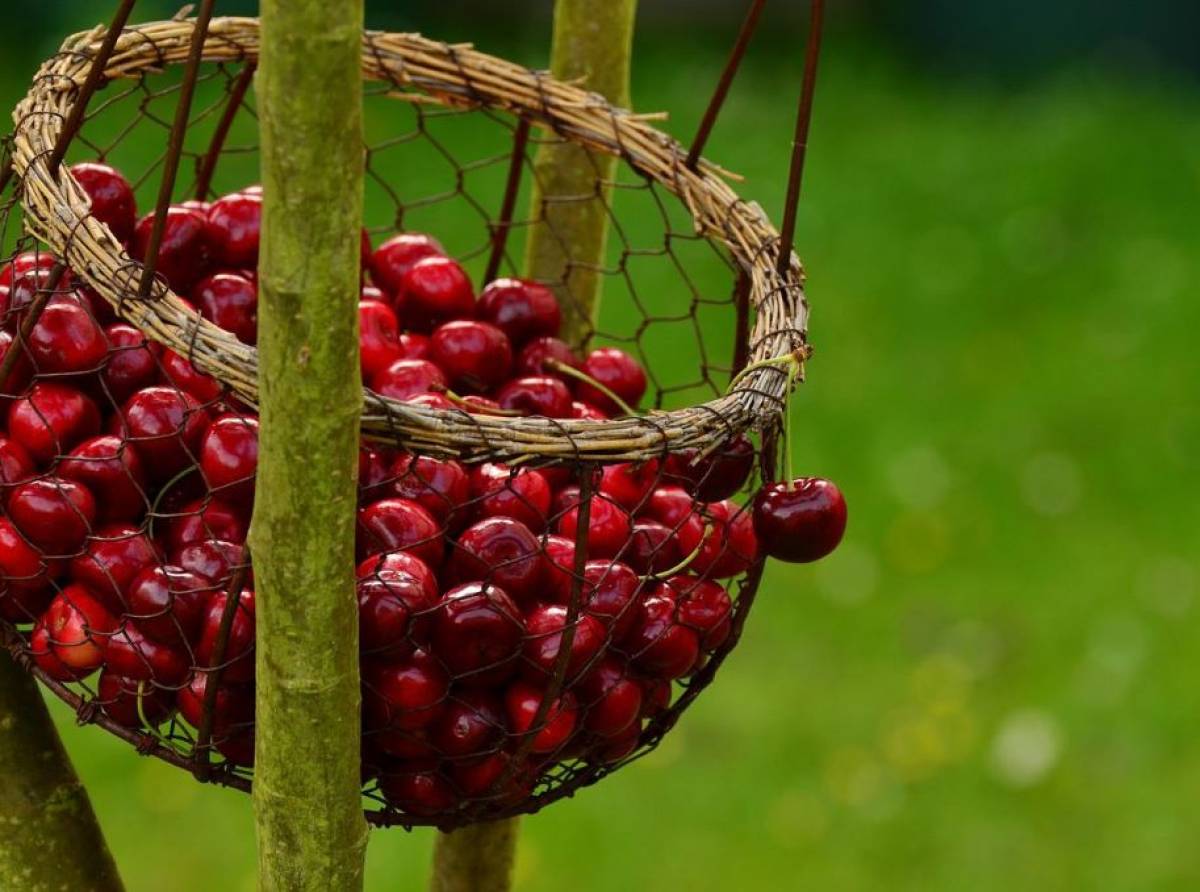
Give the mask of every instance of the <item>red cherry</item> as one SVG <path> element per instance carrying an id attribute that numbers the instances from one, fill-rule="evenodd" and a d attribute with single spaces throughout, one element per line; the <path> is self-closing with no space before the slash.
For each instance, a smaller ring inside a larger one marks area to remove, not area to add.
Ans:
<path id="1" fill-rule="evenodd" d="M 840 542 L 845 530 L 847 515 L 845 499 L 834 483 L 820 478 L 800 478 L 790 483 L 779 482 L 764 487 L 755 498 L 753 508 L 754 528 L 765 552 L 772 557 L 789 562 L 811 562 L 830 554 Z"/>
<path id="2" fill-rule="evenodd" d="M 630 406 L 636 408 L 643 396 L 647 385 L 645 373 L 639 363 L 628 354 L 618 348 L 599 348 L 588 354 L 583 363 L 583 372 L 605 386 Z M 576 393 L 578 398 L 605 411 L 614 413 L 622 410 L 605 394 L 587 382 L 576 382 Z"/>
<path id="3" fill-rule="evenodd" d="M 439 596 L 439 589 L 436 576 L 428 564 L 415 555 L 405 552 L 393 552 L 371 556 L 358 565 L 356 573 L 358 579 L 364 579 L 384 571 L 396 570 L 410 575 L 416 579 L 425 591 L 428 599 L 437 600 Z"/>
<path id="4" fill-rule="evenodd" d="M 667 580 L 657 594 L 674 600 L 677 606 L 677 617 L 680 624 L 691 629 L 699 635 L 702 649 L 709 652 L 717 649 L 728 639 L 731 629 L 732 601 L 727 591 L 720 584 L 688 574 L 674 576 Z"/>
<path id="5" fill-rule="evenodd" d="M 503 706 L 498 697 L 489 691 L 464 690 L 450 695 L 430 729 L 430 740 L 443 757 L 459 759 L 481 756 L 487 753 L 505 733 Z"/>
<path id="6" fill-rule="evenodd" d="M 102 435 L 86 440 L 71 451 L 69 456 L 60 461 L 57 469 L 60 476 L 86 485 L 96 497 L 99 521 L 131 521 L 141 516 L 148 508 L 146 476 L 141 459 L 133 445 L 114 435 Z"/>
<path id="7" fill-rule="evenodd" d="M 691 518 L 698 516 L 699 510 L 692 496 L 679 486 L 659 486 L 651 495 L 642 512 L 646 516 L 659 522 L 675 531 Z"/>
<path id="8" fill-rule="evenodd" d="M 434 758 L 438 754 L 429 740 L 427 730 L 423 728 L 411 731 L 399 729 L 373 729 L 368 727 L 364 730 L 363 739 L 364 743 L 369 749 L 397 759 L 412 760 Z"/>
<path id="9" fill-rule="evenodd" d="M 746 572 L 758 556 L 758 544 L 750 510 L 742 508 L 732 501 L 727 501 L 709 504 L 706 509 L 712 527 L 691 567 L 694 572 L 718 578 L 727 578 Z"/>
<path id="10" fill-rule="evenodd" d="M 461 399 L 462 407 L 472 414 L 497 414 L 500 409 L 500 405 L 490 398 L 475 394 L 469 394 Z"/>
<path id="11" fill-rule="evenodd" d="M 214 539 L 232 542 L 244 542 L 247 534 L 247 523 L 244 513 L 232 504 L 210 495 L 204 496 L 181 507 L 177 515 L 170 517 L 167 528 L 168 549 L 175 551 L 189 544 Z"/>
<path id="12" fill-rule="evenodd" d="M 384 291 L 394 295 L 403 291 L 404 274 L 418 261 L 426 258 L 444 255 L 443 247 L 432 237 L 417 233 L 403 233 L 384 242 L 370 255 L 369 264 L 372 281 Z"/>
<path id="13" fill-rule="evenodd" d="M 73 580 L 86 586 L 114 615 L 123 612 L 126 604 L 125 593 L 135 578 L 144 570 L 157 564 L 159 556 L 155 545 L 141 529 L 128 523 L 114 523 L 100 526 L 87 541 L 86 550 L 72 559 L 68 568 Z"/>
<path id="14" fill-rule="evenodd" d="M 124 403 L 136 390 L 153 385 L 159 381 L 161 346 L 147 340 L 139 330 L 130 325 L 118 322 L 110 325 L 105 330 L 105 336 L 110 346 L 107 363 L 101 374 L 103 386 L 110 398 L 118 404 Z"/>
<path id="15" fill-rule="evenodd" d="M 543 538 L 542 548 L 544 556 L 543 585 L 546 600 L 553 603 L 567 604 L 570 599 L 574 577 L 575 556 L 576 552 L 574 541 L 558 535 L 549 534 Z"/>
<path id="16" fill-rule="evenodd" d="M 255 669 L 254 653 L 255 625 L 253 592 L 243 591 L 240 596 L 223 659 L 219 665 L 225 666 L 221 681 L 229 684 L 253 680 Z M 219 638 L 222 619 L 228 599 L 227 592 L 219 591 L 210 597 L 202 619 L 199 639 L 194 651 L 196 665 L 206 668 L 215 668 L 216 646 Z"/>
<path id="17" fill-rule="evenodd" d="M 445 373 L 453 387 L 461 390 L 488 391 L 502 383 L 512 371 L 512 347 L 507 335 L 498 328 L 485 322 L 458 320 L 445 323 L 433 331 L 430 340 L 430 357 Z"/>
<path id="18" fill-rule="evenodd" d="M 571 416 L 572 399 L 570 391 L 560 379 L 547 376 L 529 376 L 511 380 L 498 390 L 495 398 L 500 407 L 506 410 L 519 412 L 525 415 L 552 418 L 567 418 Z"/>
<path id="19" fill-rule="evenodd" d="M 38 267 L 15 276 L 4 295 L 5 300 L 1 308 L 5 323 L 12 324 L 24 322 L 25 311 L 34 301 L 40 292 L 51 291 L 52 295 L 47 304 L 52 305 L 66 303 L 79 304 L 72 293 L 73 282 L 69 273 L 63 274 L 56 285 L 51 289 L 52 270 L 48 268 Z"/>
<path id="20" fill-rule="evenodd" d="M 467 685 L 489 686 L 505 681 L 516 668 L 516 661 L 521 651 L 525 628 L 518 609 L 509 596 L 497 587 L 476 583 L 471 583 L 448 590 L 444 595 L 434 616 L 431 649 L 455 679 Z"/>
<path id="21" fill-rule="evenodd" d="M 453 762 L 450 766 L 450 775 L 455 791 L 469 799 L 493 802 L 518 802 L 528 797 L 532 785 L 527 772 L 520 769 L 513 771 L 509 769 L 513 759 L 507 752 L 497 751 L 481 758 Z M 507 780 L 499 790 L 496 785 L 507 776 Z"/>
<path id="22" fill-rule="evenodd" d="M 58 261 L 57 256 L 48 251 L 37 250 L 22 253 L 0 265 L 0 286 L 11 286 L 17 279 L 34 270 L 50 270 Z"/>
<path id="23" fill-rule="evenodd" d="M 372 664 L 364 669 L 363 712 L 370 729 L 389 729 L 414 730 L 425 727 L 436 718 L 449 691 L 449 679 L 439 662 L 424 651 L 416 650 L 409 657 L 384 664 Z"/>
<path id="24" fill-rule="evenodd" d="M 410 405 L 445 411 L 460 411 L 458 406 L 441 393 L 423 393 L 403 401 Z"/>
<path id="25" fill-rule="evenodd" d="M 206 233 L 216 261 L 228 267 L 255 267 L 258 260 L 262 211 L 262 196 L 258 193 L 240 192 L 224 196 L 211 203 L 206 213 Z"/>
<path id="26" fill-rule="evenodd" d="M 570 417 L 581 420 L 600 421 L 609 420 L 610 416 L 606 413 L 595 407 L 589 404 L 577 400 L 572 402 L 572 411 Z"/>
<path id="27" fill-rule="evenodd" d="M 690 673 L 700 657 L 700 638 L 694 631 L 678 622 L 676 603 L 669 597 L 651 596 L 639 605 L 633 630 L 625 640 L 625 647 L 638 667 L 654 676 L 664 679 L 678 678 Z"/>
<path id="28" fill-rule="evenodd" d="M 251 686 L 229 683 L 223 678 L 217 690 L 213 712 L 212 733 L 214 742 L 234 739 L 250 731 L 254 718 L 254 692 Z M 209 677 L 207 672 L 201 671 L 194 673 L 188 684 L 179 690 L 176 699 L 180 715 L 197 730 L 203 722 Z"/>
<path id="29" fill-rule="evenodd" d="M 104 661 L 103 649 L 108 638 L 118 626 L 118 620 L 82 585 L 73 584 L 65 587 L 53 600 L 41 621 L 46 630 L 50 650 L 58 661 L 73 672 L 72 679 L 80 679 L 98 668 Z"/>
<path id="30" fill-rule="evenodd" d="M 182 686 L 188 677 L 190 666 L 188 658 L 180 651 L 148 638 L 134 621 L 125 620 L 121 626 L 103 641 L 104 662 L 110 670 L 132 679 L 148 682 L 160 687 L 175 688 Z"/>
<path id="31" fill-rule="evenodd" d="M 660 466 L 656 458 L 641 462 L 604 466 L 599 490 L 620 505 L 631 511 L 639 509 L 660 480 Z"/>
<path id="32" fill-rule="evenodd" d="M 175 710 L 173 692 L 147 684 L 143 681 L 123 676 L 106 667 L 101 672 L 97 684 L 96 702 L 110 719 L 125 727 L 135 729 L 143 727 L 143 718 L 152 727 L 157 727 L 167 720 Z"/>
<path id="33" fill-rule="evenodd" d="M 553 752 L 566 743 L 576 729 L 577 710 L 573 696 L 569 693 L 564 693 L 552 702 L 540 726 L 535 729 L 533 725 L 545 694 L 541 688 L 523 681 L 517 681 L 510 685 L 505 693 L 505 704 L 510 726 L 515 733 L 523 735 L 531 732 L 535 735 L 530 751 L 538 754 Z"/>
<path id="34" fill-rule="evenodd" d="M 636 724 L 641 714 L 643 699 L 642 686 L 630 676 L 624 663 L 611 657 L 601 660 L 580 682 L 577 691 L 580 707 L 585 716 L 584 726 L 588 731 L 603 737 L 615 737 Z"/>
<path id="35" fill-rule="evenodd" d="M 0 489 L 4 489 L 28 480 L 36 472 L 33 460 L 25 448 L 15 441 L 0 433 Z"/>
<path id="36" fill-rule="evenodd" d="M 226 589 L 234 571 L 245 561 L 243 545 L 223 540 L 210 539 L 188 544 L 170 554 L 171 562 L 181 568 L 197 575 L 209 583 Z M 245 583 L 252 586 L 253 580 L 253 573 L 247 572 Z"/>
<path id="37" fill-rule="evenodd" d="M 622 551 L 630 540 L 632 529 L 632 519 L 626 510 L 602 493 L 597 493 L 591 500 L 586 540 L 588 545 L 588 556 L 598 558 L 612 558 Z M 570 507 L 557 519 L 556 532 L 574 541 L 578 535 L 579 507 L 577 496 Z"/>
<path id="38" fill-rule="evenodd" d="M 457 804 L 458 799 L 448 781 L 437 771 L 430 769 L 390 772 L 379 779 L 379 789 L 389 804 L 405 813 L 422 816 L 432 816 L 452 811 Z"/>
<path id="39" fill-rule="evenodd" d="M 402 569 L 382 567 L 357 582 L 357 596 L 359 615 L 360 647 L 364 656 L 387 659 L 406 656 L 416 644 L 423 644 L 427 638 L 430 621 L 428 614 L 437 602 L 437 593 L 422 577 Z"/>
<path id="40" fill-rule="evenodd" d="M 200 468 L 210 490 L 219 497 L 238 504 L 252 502 L 258 457 L 258 440 L 259 422 L 255 416 L 230 414 L 220 417 L 211 424 L 202 441 L 200 449 Z"/>
<path id="41" fill-rule="evenodd" d="M 635 752 L 640 742 L 642 730 L 641 722 L 634 722 L 624 730 L 609 738 L 590 757 L 608 765 L 612 765 L 620 762 Z"/>
<path id="42" fill-rule="evenodd" d="M 252 280 L 238 273 L 221 272 L 206 277 L 197 284 L 191 293 L 201 315 L 223 329 L 232 333 L 245 344 L 252 345 L 257 341 L 257 286 Z"/>
<path id="43" fill-rule="evenodd" d="M 543 529 L 550 511 L 551 489 L 543 473 L 535 470 L 510 470 L 506 465 L 495 463 L 486 463 L 473 467 L 470 478 L 471 494 L 480 517 L 510 517 L 522 523 L 531 530 L 537 532 Z"/>
<path id="44" fill-rule="evenodd" d="M 128 605 L 127 615 L 136 621 L 141 631 L 157 642 L 173 647 L 190 649 L 200 638 L 209 602 L 217 590 L 212 581 L 178 566 L 170 565 L 157 565 L 144 568 L 128 586 L 126 598 Z"/>
<path id="45" fill-rule="evenodd" d="M 611 629 L 614 638 L 620 639 L 626 636 L 636 619 L 635 604 L 642 589 L 642 580 L 627 564 L 605 560 L 591 560 L 586 563 L 584 573 L 585 584 L 583 590 L 585 612 Z"/>
<path id="46" fill-rule="evenodd" d="M 122 174 L 106 163 L 82 162 L 71 166 L 70 171 L 89 198 L 91 215 L 98 221 L 108 226 L 115 238 L 122 243 L 127 242 L 133 232 L 136 219 L 136 202 L 132 187 Z"/>
<path id="47" fill-rule="evenodd" d="M 666 713 L 670 706 L 673 694 L 670 681 L 659 678 L 639 678 L 643 693 L 642 718 L 656 718 Z"/>
<path id="48" fill-rule="evenodd" d="M 43 463 L 56 456 L 65 454 L 83 440 L 98 433 L 100 426 L 100 413 L 94 402 L 78 390 L 65 385 L 51 382 L 40 382 L 35 384 L 27 397 L 14 401 L 8 409 L 8 434 L 23 447 L 36 462 Z"/>
<path id="49" fill-rule="evenodd" d="M 35 663 L 44 673 L 54 680 L 67 682 L 79 680 L 82 676 L 79 672 L 61 661 L 54 650 L 50 632 L 47 626 L 48 614 L 37 620 L 30 634 L 29 643 L 29 652 Z"/>
<path id="50" fill-rule="evenodd" d="M 222 386 L 219 381 L 196 368 L 194 364 L 182 355 L 172 350 L 165 350 L 162 355 L 161 364 L 165 379 L 175 387 L 194 398 L 201 403 L 211 403 L 216 401 L 222 393 Z"/>
<path id="51" fill-rule="evenodd" d="M 486 582 L 495 584 L 519 603 L 529 602 L 537 596 L 542 573 L 541 549 L 538 540 L 525 525 L 509 517 L 490 517 L 478 522 L 461 534 L 446 566 L 445 577 L 450 585 L 458 585 L 468 582 Z"/>
<path id="52" fill-rule="evenodd" d="M 157 256 L 156 273 L 162 275 L 176 292 L 187 293 L 204 274 L 209 264 L 211 251 L 207 236 L 205 215 L 196 210 L 174 205 L 167 209 L 167 219 Z M 132 246 L 132 255 L 139 260 L 146 261 L 155 215 L 151 213 L 142 218 L 136 225 Z"/>
<path id="53" fill-rule="evenodd" d="M 683 485 L 699 500 L 705 502 L 715 502 L 730 498 L 743 488 L 753 469 L 756 456 L 754 445 L 746 436 L 740 435 L 722 445 L 704 458 L 697 458 L 694 450 L 672 455 L 668 465 L 668 472 L 679 477 Z"/>
<path id="54" fill-rule="evenodd" d="M 392 307 L 380 300 L 365 299 L 359 301 L 358 308 L 360 332 L 359 336 L 362 376 L 369 381 L 397 360 L 403 358 L 400 343 L 400 323 Z"/>
<path id="55" fill-rule="evenodd" d="M 410 551 L 432 567 L 440 567 L 444 554 L 444 541 L 442 527 L 425 508 L 415 502 L 404 499 L 390 498 L 371 503 L 358 511 L 358 523 L 360 552 L 365 555 L 394 551 Z"/>
<path id="56" fill-rule="evenodd" d="M 68 556 L 78 552 L 96 521 L 96 504 L 92 494 L 83 484 L 57 477 L 49 476 L 28 481 L 14 488 L 8 499 L 8 514 L 16 526 L 29 542 L 51 555 Z"/>
<path id="57" fill-rule="evenodd" d="M 54 596 L 51 580 L 58 575 L 61 565 L 56 562 L 47 562 L 23 537 L 9 519 L 0 517 L 0 618 L 13 623 L 26 623 L 32 621 L 43 612 Z"/>
<path id="58" fill-rule="evenodd" d="M 464 467 L 458 462 L 402 453 L 397 457 L 390 470 L 391 488 L 396 496 L 416 502 L 426 508 L 432 516 L 453 528 L 460 527 L 468 520 L 467 511 L 463 509 L 471 495 L 469 477 Z"/>
<path id="59" fill-rule="evenodd" d="M 28 356 L 28 348 L 24 345 L 14 347 L 14 336 L 8 331 L 0 330 L 0 362 L 6 356 L 9 350 L 16 349 L 19 354 L 12 367 L 6 380 L 0 383 L 0 405 L 6 405 L 10 398 L 24 394 L 32 378 L 33 369 Z M 4 298 L 5 286 L 0 286 L 0 304 Z"/>
<path id="60" fill-rule="evenodd" d="M 360 446 L 358 469 L 359 475 L 358 487 L 360 504 L 383 497 L 391 492 L 390 484 L 392 479 L 391 464 L 395 459 L 393 450 L 364 442 Z"/>
<path id="61" fill-rule="evenodd" d="M 445 377 L 440 369 L 430 361 L 417 359 L 401 359 L 393 362 L 371 379 L 371 388 L 381 395 L 399 400 L 407 400 L 418 395 L 432 391 L 444 391 L 448 385 Z"/>
<path id="62" fill-rule="evenodd" d="M 627 562 L 640 574 L 647 575 L 660 573 L 673 567 L 682 560 L 674 534 L 668 527 L 654 520 L 640 519 L 635 521 L 629 547 L 624 556 Z"/>
<path id="63" fill-rule="evenodd" d="M 526 617 L 527 635 L 524 646 L 524 655 L 527 662 L 526 672 L 532 679 L 545 682 L 554 675 L 567 624 L 568 608 L 560 605 L 542 605 L 533 609 Z M 578 678 L 579 674 L 590 667 L 606 645 L 607 632 L 601 621 L 586 613 L 580 613 L 573 622 L 574 634 L 565 670 L 565 684 L 570 685 Z"/>
<path id="64" fill-rule="evenodd" d="M 544 375 L 562 377 L 550 360 L 575 368 L 582 368 L 582 363 L 567 343 L 556 337 L 536 337 L 526 343 L 520 350 L 514 364 L 514 373 L 518 376 L 539 376 Z"/>
<path id="65" fill-rule="evenodd" d="M 404 332 L 399 335 L 400 358 L 409 359 L 428 359 L 430 355 L 430 340 L 428 336 L 415 333 Z"/>
<path id="66" fill-rule="evenodd" d="M 554 293 L 547 287 L 528 280 L 505 278 L 493 281 L 485 287 L 479 297 L 478 316 L 499 328 L 516 344 L 521 344 L 533 337 L 557 335 L 561 324 L 561 311 Z"/>
<path id="67" fill-rule="evenodd" d="M 86 308 L 72 301 L 52 302 L 43 311 L 31 333 L 28 342 L 29 352 L 39 372 L 57 374 L 77 374 L 98 371 L 108 354 L 109 346 L 103 332 Z"/>
<path id="68" fill-rule="evenodd" d="M 100 327 L 106 327 L 118 321 L 113 306 L 93 288 L 84 282 L 76 280 L 73 284 L 73 301 L 79 304 Z"/>
<path id="69" fill-rule="evenodd" d="M 137 391 L 127 402 L 122 411 L 123 426 L 143 459 L 152 478 L 158 481 L 167 480 L 194 463 L 207 426 L 207 417 L 194 397 L 172 387 L 156 386 Z"/>
<path id="70" fill-rule="evenodd" d="M 400 287 L 392 290 L 403 294 L 406 324 L 418 331 L 430 331 L 442 322 L 473 317 L 475 301 L 470 279 L 458 262 L 443 256 L 429 256 L 414 263 L 402 273 Z"/>

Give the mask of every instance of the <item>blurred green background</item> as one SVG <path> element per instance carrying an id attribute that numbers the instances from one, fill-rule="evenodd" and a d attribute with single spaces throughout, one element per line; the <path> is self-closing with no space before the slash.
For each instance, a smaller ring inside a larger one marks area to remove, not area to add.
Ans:
<path id="1" fill-rule="evenodd" d="M 1200 98 L 1185 41 L 1191 6 L 1145 4 L 1133 29 L 1102 2 L 1074 19 L 1026 2 L 1001 15 L 988 4 L 846 4 L 826 46 L 797 244 L 808 268 L 815 358 L 794 404 L 795 470 L 837 479 L 851 502 L 851 526 L 842 549 L 819 566 L 771 566 L 740 650 L 658 751 L 601 784 L 525 822 L 517 870 L 520 889 L 1181 890 L 1200 886 L 1200 761 L 1196 623 L 1200 590 L 1200 399 L 1200 294 Z M 249 799 L 198 784 L 55 709 L 131 891 L 253 889 L 254 841 Z M 791 14 L 763 30 L 707 153 L 747 178 L 738 190 L 779 216 L 804 31 Z M 732 4 L 716 4 L 692 26 L 650 1 L 636 52 L 633 95 L 639 111 L 669 110 L 671 133 L 689 139 L 733 34 Z M 455 3 L 440 18 L 372 19 L 380 27 L 417 27 L 537 66 L 546 64 L 544 3 L 516 21 Z M 109 3 L 31 4 L 25 30 L 0 59 L 0 95 L 10 108 L 60 36 L 107 17 Z M 431 833 L 377 832 L 368 861 L 370 890 L 422 889 Z M 699 262 L 699 287 L 723 295 L 728 281 L 712 262 Z"/>

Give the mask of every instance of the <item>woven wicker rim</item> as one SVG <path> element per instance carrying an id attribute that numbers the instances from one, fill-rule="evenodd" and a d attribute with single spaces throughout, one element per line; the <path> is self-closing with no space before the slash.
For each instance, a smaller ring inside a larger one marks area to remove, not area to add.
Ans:
<path id="1" fill-rule="evenodd" d="M 725 247 L 751 281 L 751 305 L 756 311 L 750 337 L 749 362 L 785 357 L 805 347 L 807 314 L 801 263 L 793 253 L 786 276 L 775 271 L 779 236 L 760 208 L 739 198 L 710 162 L 688 170 L 685 147 L 642 119 L 583 89 L 462 45 L 439 43 L 415 34 L 364 33 L 363 77 L 413 89 L 442 105 L 507 111 L 592 150 L 619 156 L 636 171 L 663 186 L 688 208 L 698 233 Z M 105 32 L 97 29 L 67 38 L 61 52 L 41 66 L 30 91 L 14 111 L 13 164 L 22 181 L 26 227 L 55 251 L 122 315 L 152 339 L 189 357 L 200 370 L 215 377 L 249 405 L 257 405 L 257 352 L 194 312 L 160 281 L 144 302 L 133 297 L 141 270 L 105 225 L 89 216 L 87 197 L 66 166 L 52 178 L 47 160 Z M 599 422 L 535 417 L 510 418 L 415 406 L 366 391 L 362 428 L 365 435 L 421 452 L 452 455 L 468 460 L 563 459 L 621 461 L 645 459 L 672 451 L 713 448 L 733 434 L 771 424 L 785 405 L 789 377 L 779 368 L 768 365 L 751 370 L 724 396 L 689 408 Z M 109 78 L 132 78 L 186 61 L 195 31 L 191 21 L 166 21 L 125 29 L 104 73 Z M 202 55 L 206 62 L 257 60 L 260 46 L 257 18 L 219 18 L 212 21 Z"/>

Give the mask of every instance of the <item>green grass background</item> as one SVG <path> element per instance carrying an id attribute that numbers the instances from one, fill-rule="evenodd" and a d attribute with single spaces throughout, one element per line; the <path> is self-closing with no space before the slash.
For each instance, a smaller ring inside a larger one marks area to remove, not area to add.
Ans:
<path id="1" fill-rule="evenodd" d="M 1200 529 L 1196 460 L 1199 444 L 1200 96 L 1183 82 L 1083 68 L 1007 86 L 915 70 L 873 46 L 840 39 L 827 47 L 797 243 L 808 268 L 816 359 L 794 405 L 794 469 L 839 480 L 852 508 L 843 549 L 816 567 L 771 566 L 741 647 L 673 734 L 652 756 L 524 823 L 517 873 L 521 890 L 580 889 L 1186 890 L 1200 885 L 1200 754 L 1196 659 Z M 249 799 L 202 785 L 92 729 L 79 729 L 56 707 L 68 747 L 87 785 L 131 892 L 254 888 L 254 838 Z M 763 44 L 740 79 L 708 153 L 747 178 L 739 190 L 779 215 L 800 60 L 797 52 Z M 687 139 L 724 53 L 720 45 L 648 38 L 639 44 L 634 93 L 639 110 L 671 110 L 670 131 Z M 431 833 L 376 832 L 368 861 L 369 890 L 419 890 L 424 884 Z M 665 326 L 647 346 L 675 381 L 697 381 L 695 357 L 660 346 L 690 343 L 686 331 Z M 646 268 L 646 287 L 657 308 L 688 299 L 680 278 Z M 479 223 L 458 205 L 428 224 L 452 243 Z M 690 264 L 699 291 L 722 296 L 727 282 L 711 256 Z M 0 69 L 4 98 L 15 100 L 31 72 L 10 61 Z M 433 167 L 383 165 L 390 180 L 428 185 Z M 628 332 L 627 301 L 616 287 L 604 327 Z M 632 240 L 661 238 L 661 223 L 633 211 Z M 517 47 L 508 51 L 533 65 L 545 54 Z M 715 319 L 703 329 L 711 341 L 726 327 Z"/>

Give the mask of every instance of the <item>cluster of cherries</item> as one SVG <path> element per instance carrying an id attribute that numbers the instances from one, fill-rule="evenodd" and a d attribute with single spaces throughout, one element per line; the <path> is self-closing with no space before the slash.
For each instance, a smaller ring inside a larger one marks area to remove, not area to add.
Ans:
<path id="1" fill-rule="evenodd" d="M 414 815 L 442 815 L 471 805 L 519 802 L 557 765 L 573 760 L 612 765 L 635 751 L 646 727 L 672 702 L 672 683 L 696 674 L 732 634 L 733 604 L 725 585 L 764 555 L 811 561 L 834 549 L 845 525 L 845 504 L 833 484 L 811 478 L 768 487 L 749 508 L 731 501 L 753 474 L 756 448 L 740 435 L 713 452 L 607 466 L 585 479 L 574 468 L 466 464 L 365 443 L 361 450 L 357 547 L 365 773 L 391 805 Z M 0 618 L 28 630 L 28 652 L 50 678 L 76 683 L 97 672 L 94 701 L 113 722 L 149 733 L 176 715 L 210 734 L 211 746 L 236 766 L 253 760 L 255 598 L 243 551 L 254 496 L 258 419 L 184 356 L 149 341 L 68 270 L 26 337 L 18 334 L 37 293 L 46 289 L 56 258 L 44 252 L 20 254 L 0 269 L 0 356 L 20 350 L 1 386 L 5 424 L 0 434 Z M 401 233 L 374 249 L 364 232 L 360 339 L 363 377 L 378 394 L 428 406 L 473 412 L 601 420 L 633 410 L 644 395 L 647 378 L 636 360 L 617 348 L 599 348 L 581 357 L 559 338 L 560 308 L 552 292 L 534 282 L 500 278 L 476 295 L 463 269 L 428 235 Z M 168 209 L 155 269 L 205 317 L 250 345 L 256 340 L 257 266 L 261 194 L 253 187 L 209 203 L 189 202 Z M 133 192 L 121 174 L 104 164 L 79 164 L 71 171 L 91 199 L 91 213 L 145 261 L 154 217 L 137 218 Z"/>

